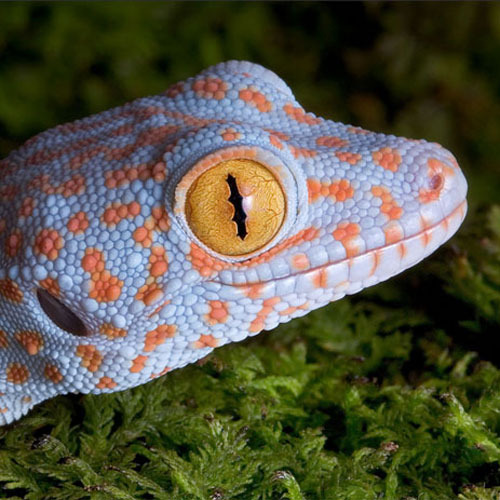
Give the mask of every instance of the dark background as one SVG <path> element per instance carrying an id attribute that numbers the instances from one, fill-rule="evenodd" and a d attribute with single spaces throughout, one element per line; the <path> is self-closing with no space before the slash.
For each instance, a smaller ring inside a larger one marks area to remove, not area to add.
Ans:
<path id="1" fill-rule="evenodd" d="M 174 82 L 192 75 L 209 65 L 228 59 L 245 59 L 259 63 L 273 70 L 287 82 L 305 108 L 321 116 L 358 125 L 372 130 L 437 141 L 455 153 L 469 180 L 471 206 L 500 199 L 500 5 L 493 3 L 331 3 L 189 2 L 181 3 L 117 2 L 92 3 L 37 3 L 3 4 L 0 21 L 0 156 L 4 156 L 12 149 L 34 134 L 54 125 L 88 115 L 145 95 L 159 93 Z"/>

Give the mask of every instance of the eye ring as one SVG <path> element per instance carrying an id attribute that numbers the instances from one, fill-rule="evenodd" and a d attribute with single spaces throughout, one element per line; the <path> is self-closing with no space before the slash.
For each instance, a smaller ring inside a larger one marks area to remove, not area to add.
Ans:
<path id="1" fill-rule="evenodd" d="M 60 328 L 73 335 L 81 337 L 90 336 L 83 322 L 70 309 L 51 294 L 44 289 L 38 288 L 36 292 L 40 306 L 44 312 L 53 323 Z"/>
<path id="2" fill-rule="evenodd" d="M 199 159 L 184 175 L 177 184 L 174 195 L 174 212 L 183 228 L 200 247 L 221 259 L 234 262 L 247 260 L 265 251 L 282 239 L 296 222 L 298 214 L 298 194 L 304 190 L 299 188 L 295 173 L 289 165 L 268 150 L 254 146 L 235 146 L 215 151 Z"/>

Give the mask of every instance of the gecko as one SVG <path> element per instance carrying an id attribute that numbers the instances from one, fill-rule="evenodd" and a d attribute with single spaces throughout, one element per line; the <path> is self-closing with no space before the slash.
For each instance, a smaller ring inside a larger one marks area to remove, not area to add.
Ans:
<path id="1" fill-rule="evenodd" d="M 206 356 L 215 348 L 245 339 L 394 276 L 425 258 L 455 233 L 466 215 L 466 181 L 453 155 L 439 144 L 382 134 L 324 119 L 304 110 L 286 83 L 272 71 L 252 62 L 228 60 L 172 85 L 161 94 L 145 98 L 39 133 L 0 162 L 0 425 L 11 423 L 48 398 L 67 393 L 109 393 L 140 385 Z"/>

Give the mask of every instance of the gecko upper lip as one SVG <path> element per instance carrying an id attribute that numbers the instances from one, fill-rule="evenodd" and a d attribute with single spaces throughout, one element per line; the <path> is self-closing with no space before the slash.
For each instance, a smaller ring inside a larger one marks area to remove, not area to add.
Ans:
<path id="1" fill-rule="evenodd" d="M 268 280 L 249 281 L 245 283 L 236 283 L 232 282 L 211 280 L 212 283 L 244 289 L 244 288 L 255 285 L 264 285 L 302 276 L 314 275 L 314 274 L 332 267 L 347 264 L 350 268 L 360 261 L 373 254 L 375 262 L 379 260 L 381 255 L 388 255 L 392 253 L 399 255 L 403 261 L 403 253 L 407 251 L 402 248 L 420 241 L 422 247 L 420 255 L 416 253 L 413 261 L 411 260 L 412 254 L 404 265 L 400 265 L 398 269 L 389 275 L 396 274 L 408 268 L 429 255 L 440 245 L 449 239 L 457 230 L 464 218 L 467 210 L 467 200 L 463 199 L 449 214 L 437 222 L 406 238 L 403 238 L 388 245 L 377 247 L 352 257 L 348 257 L 340 260 L 327 262 L 324 264 L 302 271 L 296 273 L 292 273 Z M 375 272 L 371 271 L 366 278 L 368 278 Z M 412 253 L 416 249 L 412 247 Z M 381 277 L 380 281 L 386 277 Z"/>

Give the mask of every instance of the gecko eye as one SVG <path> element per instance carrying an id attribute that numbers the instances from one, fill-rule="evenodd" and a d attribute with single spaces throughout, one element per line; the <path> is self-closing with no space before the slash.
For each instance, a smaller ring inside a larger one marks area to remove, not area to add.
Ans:
<path id="1" fill-rule="evenodd" d="M 281 184 L 272 172 L 261 163 L 248 159 L 230 159 L 219 163 L 204 172 L 196 178 L 187 191 L 185 207 L 185 218 L 192 232 L 201 242 L 214 251 L 227 256 L 241 256 L 251 253 L 268 244 L 276 235 L 282 226 L 286 211 L 286 200 Z"/>
<path id="2" fill-rule="evenodd" d="M 60 328 L 76 336 L 87 336 L 88 334 L 86 327 L 80 319 L 67 307 L 45 290 L 43 289 L 37 289 L 37 297 L 42 309 L 49 318 Z"/>

